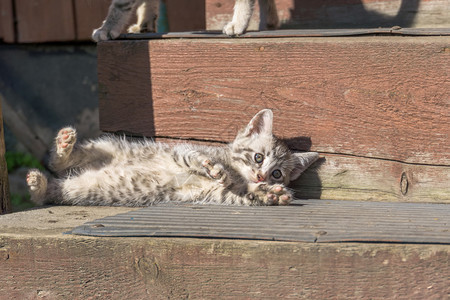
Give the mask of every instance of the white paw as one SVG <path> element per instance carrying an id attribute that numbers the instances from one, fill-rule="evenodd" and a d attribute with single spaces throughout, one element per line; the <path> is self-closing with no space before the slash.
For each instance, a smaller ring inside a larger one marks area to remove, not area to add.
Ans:
<path id="1" fill-rule="evenodd" d="M 76 130 L 71 127 L 67 127 L 60 130 L 56 138 L 56 151 L 58 155 L 60 157 L 69 155 L 71 152 L 76 141 Z"/>
<path id="2" fill-rule="evenodd" d="M 223 28 L 223 33 L 229 36 L 237 36 L 243 34 L 245 31 L 247 26 L 248 25 L 233 21 L 229 23 Z"/>
<path id="3" fill-rule="evenodd" d="M 254 200 L 256 198 L 263 202 L 263 205 L 288 205 L 292 200 L 293 196 L 292 192 L 282 185 L 277 184 L 269 186 L 265 184 L 259 184 L 255 191 L 247 196 L 250 200 Z"/>
<path id="4" fill-rule="evenodd" d="M 212 178 L 218 181 L 220 184 L 225 185 L 229 183 L 228 177 L 227 173 L 224 168 L 221 164 L 212 164 L 210 160 L 206 159 L 207 160 L 204 160 L 202 164 L 205 168 L 208 175 Z"/>
<path id="5" fill-rule="evenodd" d="M 38 170 L 34 169 L 30 170 L 28 174 L 27 173 L 26 181 L 29 188 L 32 192 L 38 191 L 45 188 L 46 180 L 45 176 Z"/>
<path id="6" fill-rule="evenodd" d="M 108 30 L 102 27 L 99 28 L 94 30 L 92 34 L 92 39 L 96 42 L 104 41 L 108 40 L 115 39 L 120 35 L 120 32 L 118 31 L 112 30 Z"/>

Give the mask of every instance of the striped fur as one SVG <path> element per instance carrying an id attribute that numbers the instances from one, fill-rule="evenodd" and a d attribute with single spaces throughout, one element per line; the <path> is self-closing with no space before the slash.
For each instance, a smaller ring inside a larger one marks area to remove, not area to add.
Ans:
<path id="1" fill-rule="evenodd" d="M 132 141 L 110 135 L 81 143 L 76 143 L 76 130 L 70 127 L 60 130 L 55 141 L 56 147 L 51 156 L 50 167 L 57 174 L 56 178 L 47 179 L 44 174 L 37 170 L 31 170 L 27 177 L 33 202 L 40 204 L 49 203 L 73 205 L 147 206 L 159 202 L 174 201 L 231 205 L 263 205 L 288 204 L 293 197 L 292 193 L 286 186 L 313 162 L 317 159 L 317 153 L 293 154 L 285 145 L 272 135 L 272 122 L 273 116 L 271 110 L 262 110 L 250 122 L 245 129 L 241 131 L 230 145 L 222 147 L 211 147 L 188 144 L 181 144 L 172 146 L 147 140 Z"/>

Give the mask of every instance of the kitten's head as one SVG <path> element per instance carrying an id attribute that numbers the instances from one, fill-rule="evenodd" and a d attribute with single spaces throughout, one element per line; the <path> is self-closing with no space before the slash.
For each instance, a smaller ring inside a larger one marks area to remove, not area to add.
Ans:
<path id="1" fill-rule="evenodd" d="M 264 182 L 271 184 L 282 183 L 286 185 L 291 181 L 297 179 L 303 171 L 311 165 L 318 157 L 318 153 L 313 152 L 299 153 L 293 153 L 288 149 L 286 145 L 275 137 L 272 132 L 273 114 L 271 110 L 265 109 L 256 114 L 245 128 L 239 132 L 237 136 L 231 145 L 232 151 L 233 163 L 244 178 L 251 182 Z"/>

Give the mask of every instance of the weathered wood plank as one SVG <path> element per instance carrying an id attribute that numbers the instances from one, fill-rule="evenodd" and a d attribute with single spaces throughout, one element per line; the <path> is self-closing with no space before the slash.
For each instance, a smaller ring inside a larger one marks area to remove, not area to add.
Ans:
<path id="1" fill-rule="evenodd" d="M 17 40 L 21 43 L 64 41 L 70 41 L 75 40 L 75 27 L 73 5 L 72 0 L 15 0 L 15 9 L 17 24 L 18 35 Z"/>
<path id="2" fill-rule="evenodd" d="M 449 37 L 396 38 L 392 37 L 361 37 L 357 38 L 264 39 L 115 41 L 99 44 L 99 67 L 101 128 L 106 131 L 123 130 L 143 135 L 194 138 L 203 140 L 230 141 L 238 129 L 260 108 L 272 108 L 275 113 L 275 133 L 284 138 L 294 139 L 296 149 L 305 150 L 311 145 L 311 149 L 319 152 L 334 153 L 401 161 L 415 164 L 450 165 L 450 157 L 448 100 L 450 96 L 450 84 L 448 72 L 450 66 Z"/>
<path id="3" fill-rule="evenodd" d="M 206 29 L 205 8 L 205 0 L 192 0 L 188 1 L 182 0 L 166 0 L 167 15 L 169 26 L 169 31 L 191 31 L 204 30 Z"/>
<path id="4" fill-rule="evenodd" d="M 314 200 L 295 200 L 288 206 L 263 207 L 204 205 L 175 203 L 160 204 L 127 213 L 107 217 L 86 223 L 73 229 L 72 234 L 94 236 L 131 237 L 145 236 L 150 237 L 180 237 L 246 239 L 303 242 L 379 242 L 445 244 L 450 245 L 450 232 L 447 218 L 450 214 L 450 204 L 406 203 L 368 202 L 356 201 Z"/>
<path id="5" fill-rule="evenodd" d="M 446 0 L 409 1 L 395 0 L 358 0 L 318 1 L 275 0 L 282 28 L 347 28 L 390 27 L 395 25 L 405 27 L 450 27 L 450 11 Z M 206 0 L 206 21 L 208 30 L 221 30 L 225 24 L 231 20 L 233 11 L 234 0 Z M 259 10 L 258 1 L 256 1 L 255 12 L 251 20 L 249 30 L 257 30 L 259 23 Z"/>
<path id="6" fill-rule="evenodd" d="M 2 97 L 0 93 L 0 214 L 10 213 L 12 209 L 11 207 L 9 191 L 8 172 L 7 166 L 5 158 L 5 150 L 4 133 L 3 129 L 2 106 Z"/>
<path id="7" fill-rule="evenodd" d="M 111 4 L 111 0 L 73 0 L 75 9 L 76 33 L 76 40 L 90 40 L 93 30 L 101 26 L 102 22 L 106 18 L 110 4 Z"/>
<path id="8" fill-rule="evenodd" d="M 447 297 L 450 275 L 449 271 L 450 251 L 448 246 L 438 245 L 362 244 L 345 243 L 329 244 L 272 242 L 201 239 L 139 238 L 97 238 L 37 233 L 22 236 L 17 230 L 15 234 L 0 234 L 0 277 L 0 293 L 14 299 L 45 297 L 52 299 L 71 298 L 75 295 L 79 298 L 111 298 L 150 299 L 183 298 L 203 299 L 234 298 L 259 299 L 263 296 L 270 299 L 289 298 L 320 299 L 337 298 L 372 298 L 443 299 Z"/>
<path id="9" fill-rule="evenodd" d="M 262 31 L 249 31 L 239 36 L 239 39 L 246 38 L 286 38 L 309 37 L 349 37 L 366 36 L 381 35 L 404 36 L 450 36 L 450 28 L 400 28 L 392 27 L 390 28 L 336 29 L 285 29 Z M 173 32 L 155 33 L 123 34 L 117 39 L 134 40 L 161 39 L 187 38 L 192 39 L 209 39 L 213 38 L 228 39 L 232 39 L 220 31 L 192 31 L 188 32 Z"/>
<path id="10" fill-rule="evenodd" d="M 7 43 L 13 43 L 15 39 L 14 34 L 14 21 L 12 1 L 14 0 L 0 0 L 0 40 L 2 40 Z"/>
<path id="11" fill-rule="evenodd" d="M 313 243 L 302 243 L 242 240 L 163 238 L 94 238 L 62 234 L 73 227 L 95 219 L 131 210 L 127 208 L 56 206 L 0 216 L 0 295 L 8 295 L 9 299 L 23 299 L 45 297 L 50 299 L 71 298 L 120 298 L 141 299 L 192 298 L 213 299 L 226 297 L 233 298 L 259 299 L 263 296 L 271 299 L 292 297 L 309 299 L 348 298 L 372 298 L 443 299 L 447 296 L 450 276 L 450 248 L 446 245 L 415 244 Z"/>
<path id="12" fill-rule="evenodd" d="M 291 186 L 296 192 L 296 196 L 303 199 L 313 198 L 345 200 L 388 201 L 450 203 L 450 166 L 438 166 L 407 164 L 395 161 L 365 158 L 332 154 L 323 154 L 323 158 L 311 167 L 295 182 Z"/>

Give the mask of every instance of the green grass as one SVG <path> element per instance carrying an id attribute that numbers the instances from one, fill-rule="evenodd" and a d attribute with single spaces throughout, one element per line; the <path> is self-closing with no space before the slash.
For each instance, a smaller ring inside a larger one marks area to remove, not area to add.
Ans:
<path id="1" fill-rule="evenodd" d="M 17 169 L 22 167 L 31 168 L 36 168 L 41 170 L 45 170 L 41 163 L 33 156 L 27 153 L 15 152 L 7 151 L 5 154 L 6 161 L 7 163 L 8 173 L 12 173 Z M 30 200 L 30 194 L 23 195 L 11 193 L 10 197 L 12 209 L 13 213 L 14 212 L 25 210 L 31 208 L 35 206 Z"/>
<path id="2" fill-rule="evenodd" d="M 41 169 L 39 170 L 44 170 L 44 168 L 40 162 L 30 154 L 26 153 L 16 152 L 6 151 L 5 156 L 9 173 L 21 167 L 36 168 Z"/>
<path id="3" fill-rule="evenodd" d="M 15 212 L 22 211 L 31 208 L 35 206 L 35 204 L 31 202 L 30 197 L 30 195 L 23 196 L 18 194 L 11 194 L 10 196 L 12 211 Z"/>

